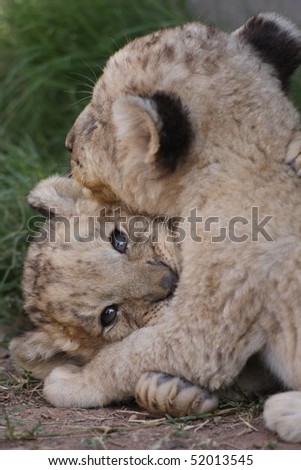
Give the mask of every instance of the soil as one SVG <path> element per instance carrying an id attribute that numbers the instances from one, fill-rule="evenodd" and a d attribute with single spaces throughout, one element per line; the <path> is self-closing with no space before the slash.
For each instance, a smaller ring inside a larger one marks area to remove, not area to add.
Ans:
<path id="1" fill-rule="evenodd" d="M 55 408 L 48 404 L 43 397 L 41 384 L 19 374 L 14 369 L 8 351 L 0 349 L 0 399 L 1 406 L 0 431 L 0 449 L 109 449 L 127 449 L 131 450 L 146 449 L 150 450 L 197 449 L 249 450 L 264 449 L 301 449 L 301 444 L 289 444 L 278 439 L 276 435 L 266 430 L 263 423 L 258 402 L 245 405 L 229 405 L 222 407 L 214 413 L 203 417 L 174 419 L 169 417 L 155 418 L 137 407 L 135 402 L 98 409 L 73 409 Z"/>

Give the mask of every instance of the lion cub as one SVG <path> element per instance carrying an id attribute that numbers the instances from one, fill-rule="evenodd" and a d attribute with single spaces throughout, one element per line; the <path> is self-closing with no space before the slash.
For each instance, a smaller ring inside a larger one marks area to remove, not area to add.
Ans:
<path id="1" fill-rule="evenodd" d="M 45 394 L 55 404 L 60 390 L 60 404 L 95 403 L 103 404 L 132 394 L 142 373 L 151 370 L 181 376 L 213 392 L 231 384 L 253 353 L 260 352 L 265 362 L 294 394 L 271 397 L 264 412 L 267 425 L 289 441 L 301 440 L 300 412 L 301 408 L 301 273 L 301 184 L 293 170 L 284 164 L 300 154 L 300 116 L 287 96 L 289 78 L 301 62 L 301 33 L 291 22 L 273 13 L 258 14 L 231 35 L 197 23 L 163 30 L 132 41 L 110 59 L 94 90 L 92 100 L 76 121 L 67 139 L 67 146 L 72 152 L 73 174 L 78 181 L 92 190 L 96 198 L 104 195 L 109 202 L 121 200 L 138 212 L 180 217 L 186 237 L 182 245 L 182 263 L 181 276 L 175 295 L 161 311 L 157 323 L 143 328 L 118 343 L 104 347 L 88 366 L 72 372 L 64 368 L 54 369 L 45 382 Z"/>
<path id="2" fill-rule="evenodd" d="M 10 350 L 17 364 L 32 372 L 35 377 L 45 379 L 54 367 L 66 365 L 70 368 L 87 363 L 105 345 L 117 341 L 143 326 L 154 324 L 163 306 L 176 288 L 179 256 L 176 245 L 165 241 L 166 227 L 158 222 L 151 225 L 151 221 L 145 217 L 136 218 L 128 211 L 111 208 L 101 212 L 99 204 L 89 198 L 87 192 L 73 179 L 54 176 L 40 182 L 28 197 L 29 203 L 48 217 L 43 227 L 36 235 L 29 248 L 24 267 L 23 284 L 25 301 L 24 306 L 33 328 L 12 340 Z M 139 403 L 153 413 L 160 414 L 168 413 L 174 415 L 195 414 L 211 410 L 217 406 L 217 399 L 199 388 L 179 378 L 150 373 L 142 376 L 137 387 L 136 396 Z"/>

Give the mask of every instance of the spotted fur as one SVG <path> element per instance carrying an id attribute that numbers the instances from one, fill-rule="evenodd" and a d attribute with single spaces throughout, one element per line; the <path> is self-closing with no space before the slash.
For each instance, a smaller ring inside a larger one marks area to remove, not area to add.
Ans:
<path id="1" fill-rule="evenodd" d="M 130 243 L 125 254 L 116 253 L 108 240 L 101 240 L 99 226 L 94 227 L 88 222 L 99 216 L 100 205 L 90 198 L 74 180 L 60 177 L 51 177 L 41 182 L 30 194 L 29 201 L 34 208 L 50 217 L 35 236 L 29 249 L 25 263 L 23 281 L 26 314 L 32 326 L 11 341 L 10 350 L 17 364 L 31 372 L 36 377 L 45 379 L 54 368 L 67 367 L 69 371 L 77 371 L 76 366 L 82 366 L 95 356 L 99 350 L 107 344 L 121 339 L 142 326 L 154 324 L 166 300 L 163 298 L 171 292 L 168 287 L 162 289 L 162 276 L 169 280 L 170 271 L 179 272 L 180 253 L 175 244 L 165 240 L 168 233 L 166 224 L 158 221 L 158 226 L 152 226 L 152 233 L 145 220 L 148 237 L 143 244 Z M 181 378 L 155 372 L 149 372 L 142 375 L 136 387 L 135 395 L 138 403 L 152 414 L 159 415 L 169 414 L 173 416 L 193 415 L 211 411 L 217 407 L 218 397 Z M 109 302 L 120 306 L 117 319 L 110 325 L 103 327 L 100 320 L 102 310 Z M 246 371 L 247 380 L 240 378 L 238 387 L 247 393 L 256 387 L 255 375 L 263 368 L 257 361 L 254 368 L 256 373 L 253 377 L 250 363 Z M 114 223 L 109 223 L 108 234 L 121 221 L 121 217 L 133 215 L 124 209 Z M 272 377 L 265 381 L 260 378 L 259 389 L 273 383 Z M 130 220 L 121 223 L 130 236 Z M 80 228 L 80 240 L 76 235 L 77 220 Z M 137 284 L 137 275 L 140 281 L 133 292 L 131 284 Z M 106 213 L 111 216 L 115 209 L 111 207 Z M 229 390 L 230 398 L 235 399 L 233 392 Z M 100 218 L 100 224 L 104 224 L 104 218 Z M 116 272 L 121 277 L 115 278 Z"/>
<path id="2" fill-rule="evenodd" d="M 301 215 L 300 210 L 301 186 L 293 168 L 284 163 L 293 154 L 297 155 L 300 141 L 300 116 L 285 93 L 291 75 L 300 63 L 300 31 L 290 22 L 275 14 L 260 14 L 238 30 L 229 34 L 195 23 L 163 30 L 131 42 L 110 59 L 94 90 L 92 100 L 77 120 L 67 139 L 68 145 L 72 147 L 72 165 L 75 178 L 107 202 L 122 200 L 137 212 L 185 217 L 184 227 L 190 235 L 188 218 L 194 208 L 203 220 L 219 222 L 197 225 L 196 232 L 203 242 L 195 242 L 189 234 L 181 246 L 182 261 L 180 282 L 173 298 L 162 311 L 156 324 L 140 330 L 115 344 L 104 347 L 88 366 L 72 374 L 61 368 L 52 372 L 45 383 L 45 394 L 52 403 L 63 405 L 103 404 L 132 395 L 141 375 L 150 370 L 184 378 L 212 392 L 228 386 L 236 378 L 252 354 L 258 353 L 288 389 L 301 393 L 301 327 L 300 322 L 301 288 Z M 176 96 L 185 110 L 194 137 L 175 160 L 184 162 L 163 172 L 158 163 L 162 150 L 161 131 L 165 123 L 156 101 L 149 98 L 159 93 Z M 264 416 L 269 427 L 288 440 L 301 440 L 301 427 L 288 415 L 287 394 L 268 401 Z M 267 233 L 258 232 L 258 224 L 267 217 Z M 246 223 L 238 223 L 232 231 L 230 221 L 237 217 Z M 221 228 L 229 228 L 224 238 Z M 90 133 L 91 122 L 98 124 Z M 254 220 L 254 207 L 259 209 Z"/>
<path id="3" fill-rule="evenodd" d="M 98 203 L 85 197 L 81 186 L 72 179 L 60 177 L 51 177 L 41 182 L 30 194 L 29 201 L 32 206 L 45 214 L 49 213 L 51 217 L 45 221 L 44 227 L 36 234 L 29 248 L 23 274 L 24 307 L 32 326 L 31 330 L 23 333 L 13 340 L 10 347 L 16 362 L 24 368 L 31 371 L 36 377 L 44 379 L 55 366 L 71 363 L 82 365 L 92 358 L 103 345 L 119 340 L 143 325 L 153 323 L 158 315 L 166 297 L 170 295 L 175 287 L 176 256 L 172 255 L 175 248 L 172 244 L 157 247 L 152 243 L 150 227 L 145 223 L 145 243 L 137 243 L 129 241 L 126 253 L 119 253 L 112 246 L 109 236 L 116 226 L 121 226 L 131 239 L 130 227 L 131 213 L 125 210 L 116 212 L 115 222 L 105 222 L 105 216 Z M 118 313 L 115 321 L 107 326 L 101 325 L 101 313 L 109 305 L 118 305 Z M 115 207 L 106 209 L 106 215 L 110 218 L 114 213 Z"/>

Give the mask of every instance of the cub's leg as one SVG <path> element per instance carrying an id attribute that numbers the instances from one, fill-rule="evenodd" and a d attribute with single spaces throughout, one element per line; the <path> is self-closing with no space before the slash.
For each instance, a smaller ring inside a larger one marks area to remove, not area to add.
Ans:
<path id="1" fill-rule="evenodd" d="M 87 364 L 80 368 L 59 367 L 53 370 L 45 380 L 44 393 L 47 400 L 56 406 L 71 407 L 91 407 L 108 405 L 113 401 L 120 401 L 133 397 L 137 383 L 144 373 L 151 370 L 180 377 L 185 377 L 190 381 L 199 385 L 204 388 L 214 391 L 231 384 L 244 366 L 248 358 L 262 346 L 262 330 L 259 324 L 253 323 L 253 328 L 249 328 L 243 336 L 239 332 L 231 338 L 225 341 L 223 355 L 218 348 L 214 348 L 214 338 L 210 337 L 210 332 L 214 335 L 222 337 L 224 333 L 224 327 L 221 321 L 218 326 L 204 321 L 197 323 L 203 331 L 196 331 L 196 335 L 193 339 L 190 331 L 184 331 L 187 325 L 182 324 L 178 327 L 170 322 L 166 325 L 158 325 L 142 328 L 121 341 L 102 348 L 96 356 Z M 189 328 L 197 330 L 197 325 L 190 323 Z M 214 325 L 218 331 L 212 332 Z M 185 338 L 192 338 L 188 342 Z"/>
<path id="2" fill-rule="evenodd" d="M 79 370 L 73 371 L 61 367 L 53 370 L 45 381 L 44 392 L 47 399 L 56 406 L 67 406 L 90 407 L 107 405 L 113 401 L 120 401 L 134 396 L 137 384 L 142 375 L 149 371 L 160 372 L 178 377 L 184 377 L 189 381 L 213 392 L 231 385 L 244 367 L 249 358 L 264 347 L 266 343 L 266 330 L 261 321 L 267 322 L 262 314 L 265 309 L 264 300 L 266 295 L 261 295 L 261 291 L 265 286 L 266 272 L 270 267 L 266 261 L 264 254 L 270 248 L 267 244 L 257 248 L 264 252 L 258 257 L 244 249 L 240 254 L 241 258 L 248 257 L 241 262 L 242 267 L 238 271 L 235 263 L 229 262 L 218 275 L 219 287 L 213 296 L 208 295 L 206 277 L 200 284 L 195 283 L 192 289 L 191 278 L 196 273 L 183 270 L 181 279 L 174 297 L 162 309 L 157 324 L 141 328 L 120 341 L 103 347 L 91 361 Z M 213 276 L 216 251 L 212 249 L 212 270 L 209 265 L 204 272 L 208 276 Z M 274 261 L 274 256 L 268 256 L 268 260 Z M 247 266 L 248 271 L 243 270 L 243 266 Z"/>
<path id="3" fill-rule="evenodd" d="M 154 415 L 162 415 L 167 414 L 174 416 L 197 415 L 213 411 L 218 406 L 218 397 L 207 390 L 192 384 L 184 379 L 166 374 L 155 372 L 149 372 L 142 375 L 137 384 L 135 393 L 136 401 L 144 408 Z M 250 358 L 242 372 L 229 389 L 219 392 L 219 397 L 223 399 L 232 400 L 241 400 L 242 396 L 247 396 L 255 394 L 263 394 L 274 393 L 282 389 L 281 385 L 277 379 L 265 365 L 260 355 L 255 355 Z"/>
<path id="4" fill-rule="evenodd" d="M 149 411 L 152 415 L 161 415 L 168 414 L 175 417 L 189 415 L 193 416 L 212 411 L 217 408 L 218 400 L 217 396 L 212 394 L 196 385 L 194 385 L 184 379 L 166 374 L 154 372 L 149 372 L 142 375 L 137 384 L 135 394 L 136 400 L 138 404 Z"/>
<path id="5" fill-rule="evenodd" d="M 301 249 L 298 237 L 287 237 L 279 252 L 280 263 L 274 265 L 273 275 L 277 281 L 270 292 L 266 313 L 270 312 L 270 321 L 265 325 L 268 339 L 264 352 L 266 362 L 277 375 L 289 391 L 272 396 L 267 400 L 264 410 L 264 418 L 268 428 L 278 433 L 283 440 L 294 442 L 301 442 L 301 368 L 300 364 L 301 354 L 301 318 L 300 314 L 301 296 Z"/>
<path id="6" fill-rule="evenodd" d="M 267 428 L 275 432 L 277 432 L 281 439 L 291 442 L 301 442 L 301 392 L 290 391 L 271 396 L 266 402 L 264 408 L 264 418 Z"/>

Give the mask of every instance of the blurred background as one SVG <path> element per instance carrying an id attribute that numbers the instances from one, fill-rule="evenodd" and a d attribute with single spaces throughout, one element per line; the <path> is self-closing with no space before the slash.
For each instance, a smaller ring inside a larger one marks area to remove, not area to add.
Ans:
<path id="1" fill-rule="evenodd" d="M 57 172 L 66 174 L 69 170 L 69 155 L 64 148 L 65 137 L 75 118 L 89 100 L 93 86 L 108 57 L 128 41 L 136 36 L 145 34 L 159 28 L 184 23 L 190 20 L 198 20 L 229 30 L 237 27 L 256 12 L 269 10 L 281 12 L 301 26 L 301 1 L 233 0 L 126 0 L 0 0 L 0 222 L 0 342 L 4 341 L 7 326 L 13 331 L 18 329 L 22 321 L 22 296 L 20 284 L 23 260 L 26 252 L 27 222 L 33 213 L 26 203 L 26 196 L 32 187 L 42 178 Z M 301 73 L 295 77 L 292 88 L 292 98 L 301 109 Z"/>
<path id="2" fill-rule="evenodd" d="M 261 11 L 275 11 L 293 20 L 296 24 L 301 25 L 301 0 L 229 0 L 225 1 L 221 0 L 189 0 L 189 3 L 195 13 L 208 22 L 218 25 L 223 28 L 232 27 L 237 28 L 249 17 Z"/>

